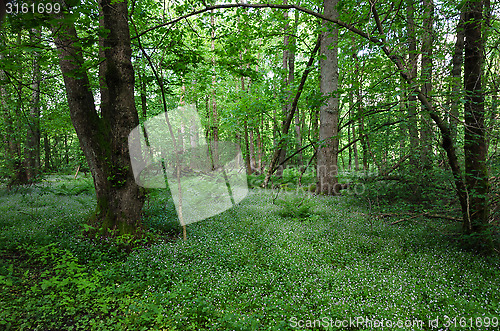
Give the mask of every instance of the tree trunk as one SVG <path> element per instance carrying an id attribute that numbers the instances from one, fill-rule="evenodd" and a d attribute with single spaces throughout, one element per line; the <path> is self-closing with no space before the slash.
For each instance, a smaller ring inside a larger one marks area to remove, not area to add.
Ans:
<path id="1" fill-rule="evenodd" d="M 339 142 L 338 135 L 339 99 L 337 94 L 338 88 L 338 27 L 323 21 L 323 27 L 327 30 L 322 32 L 320 65 L 321 69 L 321 81 L 320 90 L 322 95 L 326 98 L 320 110 L 320 126 L 319 131 L 320 145 L 318 149 L 317 164 L 317 181 L 316 192 L 321 194 L 334 195 L 339 194 L 338 179 L 337 181 L 338 169 L 337 163 Z M 338 17 L 337 8 L 338 0 L 324 0 L 324 16 L 335 19 Z"/>
<path id="2" fill-rule="evenodd" d="M 211 23 L 212 28 L 211 33 L 211 47 L 213 55 L 212 56 L 212 89 L 210 107 L 209 115 L 210 119 L 209 121 L 210 125 L 210 147 L 213 165 L 218 164 L 219 153 L 218 148 L 219 135 L 218 124 L 218 118 L 216 96 L 216 70 L 215 47 L 215 17 L 212 10 Z"/>
<path id="3" fill-rule="evenodd" d="M 245 157 L 245 163 L 247 174 L 247 175 L 251 175 L 252 173 L 251 159 L 250 154 L 249 141 L 248 126 L 246 118 L 244 121 L 244 132 L 245 152 L 246 150 Z"/>
<path id="4" fill-rule="evenodd" d="M 354 92 L 351 88 L 350 95 L 349 117 L 350 123 L 350 131 L 352 135 L 352 155 L 354 162 L 354 168 L 356 172 L 359 171 L 359 163 L 357 146 L 356 129 L 356 122 L 354 119 L 354 109 L 356 108 L 356 104 L 354 101 Z M 351 149 L 350 152 L 350 159 L 349 165 L 351 168 Z"/>
<path id="5" fill-rule="evenodd" d="M 103 235 L 138 234 L 141 226 L 141 213 L 144 202 L 144 191 L 135 182 L 131 166 L 128 147 L 128 134 L 139 122 L 134 100 L 134 74 L 131 62 L 131 47 L 128 22 L 127 1 L 110 4 L 113 0 L 100 0 L 102 28 L 108 31 L 107 35 L 103 36 L 100 43 L 104 48 L 104 60 L 99 69 L 101 88 L 101 117 L 97 113 L 86 70 L 83 67 L 83 54 L 73 23 L 67 18 L 60 21 L 60 26 L 53 30 L 57 32 L 55 40 L 59 53 L 59 62 L 64 78 L 71 118 L 94 180 L 97 202 L 94 227 Z"/>
<path id="6" fill-rule="evenodd" d="M 282 152 L 282 150 L 286 148 L 286 134 L 287 136 L 296 109 L 308 75 L 312 69 L 312 66 L 316 53 L 319 49 L 320 45 L 320 38 L 312 52 L 306 68 L 303 73 L 294 99 L 292 103 L 292 107 L 283 125 L 282 131 L 282 135 L 280 140 L 277 144 L 274 152 L 267 172 L 264 181 L 262 185 L 263 188 L 267 187 L 271 176 L 276 169 L 276 168 L 281 166 L 285 161 L 284 160 L 278 164 L 279 157 Z"/>
<path id="7" fill-rule="evenodd" d="M 457 39 L 454 48 L 451 73 L 452 78 L 451 95 L 451 104 L 450 108 L 449 121 L 453 143 L 456 143 L 457 132 L 457 128 L 459 121 L 461 103 L 462 93 L 462 70 L 464 46 L 464 29 L 465 11 L 462 11 L 457 25 L 456 36 Z"/>
<path id="8" fill-rule="evenodd" d="M 258 152 L 257 161 L 259 172 L 259 173 L 263 173 L 264 169 L 263 158 L 264 160 L 264 152 L 262 139 L 261 134 L 261 130 L 264 130 L 263 123 L 263 117 L 261 116 L 260 128 L 257 128 L 256 135 L 257 150 Z"/>
<path id="9" fill-rule="evenodd" d="M 28 182 L 34 182 L 40 171 L 40 84 L 41 80 L 40 73 L 40 52 L 34 52 L 32 66 L 33 74 L 31 88 L 32 95 L 31 100 L 30 110 L 28 118 L 28 125 L 25 154 L 26 152 L 25 161 L 26 174 Z M 32 29 L 31 41 L 36 43 L 35 38 L 40 39 L 40 31 L 37 29 Z"/>
<path id="10" fill-rule="evenodd" d="M 69 149 L 68 140 L 68 136 L 65 132 L 64 137 L 64 159 L 65 165 L 69 165 Z"/>
<path id="11" fill-rule="evenodd" d="M 292 33 L 289 40 L 289 49 L 288 72 L 288 82 L 290 87 L 293 87 L 295 72 L 295 64 L 296 42 L 296 38 L 298 27 L 300 15 L 300 11 L 294 11 L 295 21 L 293 26 Z M 303 154 L 301 149 L 302 145 L 301 125 L 300 112 L 298 106 L 296 110 L 295 122 L 295 126 L 297 157 L 297 164 L 300 166 L 303 162 Z M 292 98 L 292 93 L 290 93 L 290 111 L 291 109 Z"/>
<path id="12" fill-rule="evenodd" d="M 286 9 L 284 12 L 284 17 L 285 23 L 283 31 L 284 34 L 283 39 L 282 69 L 283 73 L 283 90 L 285 94 L 285 102 L 282 106 L 282 127 L 284 127 L 286 119 L 290 111 L 291 105 L 291 79 L 293 79 L 294 73 L 290 71 L 290 42 L 288 16 L 288 12 Z M 283 148 L 280 148 L 280 151 L 278 161 L 279 166 L 277 167 L 275 175 L 281 177 L 283 174 L 284 167 L 283 166 L 286 157 L 286 153 L 288 142 L 286 138 L 283 144 Z M 291 68 L 293 69 L 295 63 L 291 63 Z M 284 0 L 284 5 L 288 4 L 287 0 Z"/>
<path id="13" fill-rule="evenodd" d="M 489 187 L 486 161 L 487 153 L 485 137 L 484 116 L 485 112 L 484 95 L 482 89 L 482 75 L 484 59 L 484 38 L 482 37 L 483 1 L 468 1 L 465 5 L 465 22 L 464 26 L 465 44 L 464 79 L 465 95 L 465 133 L 464 142 L 465 164 L 465 174 L 468 202 L 468 217 L 464 219 L 464 229 L 466 234 L 481 233 L 488 224 L 488 199 Z"/>
<path id="14" fill-rule="evenodd" d="M 407 24 L 408 36 L 409 66 L 408 72 L 410 76 L 409 79 L 414 80 L 417 76 L 417 64 L 418 60 L 417 45 L 414 17 L 414 0 L 407 0 Z M 419 145 L 417 123 L 417 112 L 416 110 L 417 96 L 410 92 L 414 88 L 410 86 L 408 96 L 408 129 L 411 153 L 410 156 L 410 162 L 414 167 L 418 166 L 417 152 L 419 149 Z"/>
<path id="15" fill-rule="evenodd" d="M 424 33 L 422 41 L 422 56 L 421 67 L 422 92 L 430 101 L 432 92 L 433 62 L 433 27 L 434 5 L 432 0 L 423 0 L 424 17 L 423 22 Z M 432 167 L 431 161 L 432 145 L 432 129 L 431 124 L 425 112 L 425 106 L 422 106 L 423 110 L 422 115 L 422 119 L 420 135 L 421 149 L 421 168 L 427 170 Z"/>
<path id="16" fill-rule="evenodd" d="M 53 169 L 51 153 L 50 142 L 47 132 L 44 132 L 43 138 L 44 146 L 44 170 L 46 171 L 50 171 Z"/>
<path id="17" fill-rule="evenodd" d="M 18 159 L 20 154 L 20 146 L 17 139 L 15 132 L 15 126 L 11 111 L 10 112 L 8 101 L 10 98 L 8 91 L 3 84 L 0 84 L 0 107 L 1 115 L 3 118 L 4 126 L 5 130 L 2 139 L 5 143 L 6 151 L 6 158 L 8 161 L 8 169 L 14 176 L 12 177 L 10 185 L 18 182 L 18 178 L 15 177 L 19 161 Z M 4 80 L 6 75 L 4 71 L 0 69 L 0 80 Z M 2 56 L 0 53 L 0 60 Z"/>
<path id="18" fill-rule="evenodd" d="M 248 129 L 249 139 L 249 146 L 250 162 L 250 166 L 252 170 L 252 173 L 256 171 L 257 171 L 257 165 L 255 156 L 255 152 L 254 135 L 253 130 L 251 127 Z"/>
<path id="19" fill-rule="evenodd" d="M 145 77 L 139 73 L 139 78 L 141 86 L 140 94 L 141 104 L 141 115 L 143 120 L 145 121 L 147 118 L 147 93 L 146 86 Z"/>

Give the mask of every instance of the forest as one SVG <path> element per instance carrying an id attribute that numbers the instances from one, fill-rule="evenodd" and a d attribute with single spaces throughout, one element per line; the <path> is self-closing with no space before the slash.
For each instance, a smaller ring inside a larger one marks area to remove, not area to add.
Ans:
<path id="1" fill-rule="evenodd" d="M 260 2 L 256 0 L 0 0 L 0 330 L 498 330 L 500 326 L 500 111 L 500 2 L 488 0 L 374 0 L 362 1 L 316 0 Z"/>

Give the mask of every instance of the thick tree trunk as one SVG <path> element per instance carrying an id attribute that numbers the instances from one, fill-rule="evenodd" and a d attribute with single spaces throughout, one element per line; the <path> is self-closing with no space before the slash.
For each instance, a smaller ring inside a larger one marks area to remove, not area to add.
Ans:
<path id="1" fill-rule="evenodd" d="M 338 155 L 338 145 L 339 145 L 338 132 L 339 99 L 337 95 L 338 87 L 338 27 L 323 21 L 323 26 L 327 30 L 322 32 L 320 65 L 321 69 L 321 81 L 320 90 L 325 99 L 324 103 L 321 107 L 320 116 L 320 126 L 319 131 L 320 145 L 318 149 L 317 178 L 316 192 L 322 194 L 335 195 L 339 194 L 338 179 L 337 181 L 338 169 L 337 163 Z M 324 16 L 335 19 L 338 17 L 337 6 L 338 0 L 324 0 Z"/>
<path id="2" fill-rule="evenodd" d="M 483 2 L 470 0 L 465 5 L 465 22 L 464 26 L 465 44 L 464 79 L 465 95 L 465 134 L 464 141 L 465 163 L 465 174 L 468 203 L 468 217 L 464 219 L 464 229 L 467 234 L 482 232 L 488 223 L 488 199 L 489 187 L 486 160 L 487 156 L 484 121 L 485 107 L 482 86 L 482 75 L 484 59 L 484 39 L 482 35 L 483 9 Z"/>
<path id="3" fill-rule="evenodd" d="M 126 1 L 111 4 L 112 0 L 102 0 L 100 3 L 102 11 L 102 28 L 108 30 L 108 34 L 102 38 L 105 60 L 100 68 L 101 96 L 101 118 L 97 113 L 86 70 L 82 67 L 84 62 L 81 49 L 74 25 L 66 19 L 61 21 L 55 40 L 59 53 L 59 62 L 64 78 L 71 118 L 92 174 L 96 190 L 97 204 L 95 222 L 95 227 L 104 235 L 137 234 L 141 224 L 141 213 L 144 202 L 144 191 L 135 182 L 131 167 L 128 146 L 128 134 L 139 122 L 134 100 L 134 73 L 132 67 L 127 5 Z"/>

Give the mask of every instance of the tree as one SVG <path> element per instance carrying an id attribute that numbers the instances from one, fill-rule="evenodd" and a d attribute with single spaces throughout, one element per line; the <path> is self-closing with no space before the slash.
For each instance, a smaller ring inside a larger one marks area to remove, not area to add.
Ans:
<path id="1" fill-rule="evenodd" d="M 331 23 L 323 21 L 323 29 L 321 40 L 320 59 L 321 75 L 320 90 L 325 100 L 320 109 L 320 124 L 319 133 L 320 145 L 318 149 L 317 162 L 317 181 L 316 192 L 331 195 L 337 195 L 339 192 L 337 176 L 338 171 L 337 167 L 338 147 L 339 146 L 338 133 L 339 99 L 337 94 L 338 86 L 338 27 L 332 27 Z M 324 0 L 324 16 L 333 19 L 337 19 L 338 15 L 337 8 L 338 0 Z"/>
<path id="2" fill-rule="evenodd" d="M 452 140 L 456 143 L 457 132 L 457 128 L 460 116 L 459 111 L 461 103 L 460 100 L 462 96 L 462 73 L 464 46 L 464 25 L 465 16 L 464 18 L 465 11 L 462 9 L 456 29 L 456 41 L 453 52 L 452 61 L 451 78 L 452 76 L 451 87 L 451 93 L 449 121 L 452 132 Z"/>
<path id="3" fill-rule="evenodd" d="M 421 66 L 422 93 L 428 98 L 430 99 L 432 95 L 433 63 L 433 48 L 434 32 L 433 27 L 434 5 L 432 0 L 423 0 L 422 5 L 424 10 L 422 46 L 421 53 L 422 53 Z M 432 128 L 424 109 L 422 119 L 420 135 L 421 147 L 421 165 L 422 169 L 429 170 L 432 166 L 430 156 L 431 158 L 432 144 Z"/>
<path id="4" fill-rule="evenodd" d="M 464 219 L 464 229 L 466 234 L 483 233 L 488 223 L 488 196 L 489 188 L 488 175 L 486 163 L 487 153 L 484 122 L 485 108 L 484 92 L 482 88 L 482 80 L 484 60 L 484 39 L 482 35 L 483 15 L 483 1 L 467 1 L 463 9 L 465 13 L 464 31 L 465 43 L 464 76 L 465 100 L 464 116 L 465 122 L 464 150 L 465 154 L 465 174 L 467 201 L 468 205 Z"/>
<path id="5" fill-rule="evenodd" d="M 418 58 L 414 16 L 414 0 L 407 0 L 407 21 L 408 55 L 408 62 L 410 79 L 414 80 L 417 76 L 417 64 Z M 416 106 L 417 96 L 410 90 L 407 97 L 408 111 L 408 130 L 411 150 L 410 157 L 410 161 L 413 166 L 417 166 L 418 162 L 417 161 L 418 139 L 417 118 Z"/>
<path id="6" fill-rule="evenodd" d="M 40 170 L 40 100 L 40 84 L 41 80 L 40 71 L 40 61 L 41 55 L 37 50 L 34 54 L 32 69 L 33 75 L 31 87 L 32 91 L 32 96 L 28 121 L 28 125 L 26 147 L 26 155 L 25 160 L 26 178 L 28 182 L 33 182 L 36 178 Z M 40 29 L 32 29 L 32 41 L 37 42 L 33 39 L 40 39 Z"/>
<path id="7" fill-rule="evenodd" d="M 134 101 L 134 73 L 131 61 L 131 45 L 129 31 L 127 1 L 117 2 L 110 0 L 100 0 L 101 29 L 100 44 L 105 58 L 99 69 L 101 101 L 100 114 L 96 110 L 94 99 L 85 67 L 81 45 L 73 22 L 65 13 L 60 17 L 59 25 L 55 30 L 55 41 L 59 54 L 60 67 L 63 74 L 71 117 L 74 126 L 94 180 L 96 190 L 97 204 L 94 221 L 97 228 L 102 235 L 123 234 L 138 234 L 141 224 L 141 213 L 144 202 L 144 192 L 135 182 L 131 167 L 128 146 L 128 133 L 139 124 L 138 116 Z"/>

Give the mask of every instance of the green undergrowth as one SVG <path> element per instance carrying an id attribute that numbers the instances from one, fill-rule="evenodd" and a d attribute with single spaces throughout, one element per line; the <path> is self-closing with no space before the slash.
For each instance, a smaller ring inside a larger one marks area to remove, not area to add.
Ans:
<path id="1" fill-rule="evenodd" d="M 90 241 L 80 236 L 83 220 L 93 210 L 93 194 L 59 195 L 54 188 L 43 192 L 35 187 L 20 191 L 0 191 L 0 329 L 15 330 L 301 330 L 305 329 L 328 330 L 325 323 L 361 317 L 395 321 L 422 320 L 426 326 L 430 319 L 440 318 L 440 330 L 496 330 L 493 326 L 444 327 L 445 317 L 482 318 L 500 316 L 498 289 L 500 284 L 499 260 L 495 258 L 479 256 L 460 249 L 449 239 L 449 233 L 454 231 L 454 222 L 431 219 L 419 223 L 410 221 L 391 225 L 388 219 L 373 216 L 368 207 L 353 197 L 324 197 L 256 189 L 236 207 L 212 218 L 188 225 L 188 241 L 178 240 L 179 228 L 172 202 L 167 192 L 152 191 L 145 207 L 145 228 L 160 238 L 155 244 L 139 246 L 127 254 L 114 246 Z M 358 324 L 350 330 L 373 330 L 369 325 Z M 306 320 L 316 321 L 316 327 L 306 327 Z M 418 330 L 431 328 L 404 327 L 399 330 Z"/>

